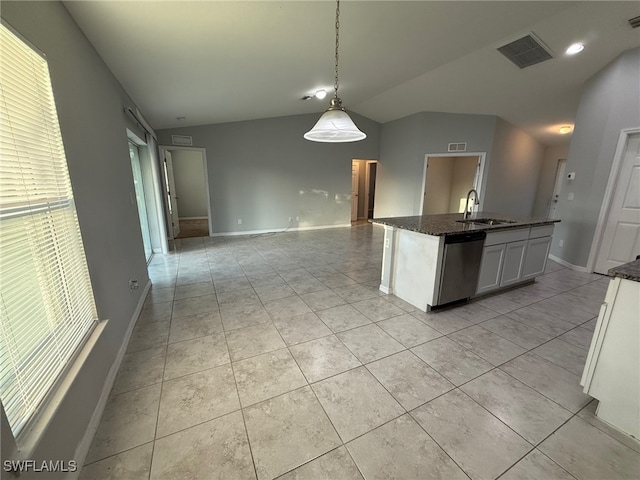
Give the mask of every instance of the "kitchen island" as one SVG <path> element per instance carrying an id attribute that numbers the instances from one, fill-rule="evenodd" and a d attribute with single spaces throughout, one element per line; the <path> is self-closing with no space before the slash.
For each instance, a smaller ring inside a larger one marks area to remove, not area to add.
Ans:
<path id="1" fill-rule="evenodd" d="M 609 270 L 608 275 L 611 277 L 605 299 L 600 311 L 581 380 L 585 393 L 599 400 L 596 415 L 609 424 L 626 434 L 640 440 L 640 260 L 636 260 Z"/>
<path id="2" fill-rule="evenodd" d="M 385 229 L 382 272 L 380 290 L 386 293 L 395 295 L 423 311 L 427 311 L 455 301 L 531 281 L 544 272 L 554 226 L 555 219 L 513 216 L 489 212 L 475 212 L 465 219 L 462 214 L 450 214 L 381 218 L 372 219 L 372 223 L 381 224 Z"/>

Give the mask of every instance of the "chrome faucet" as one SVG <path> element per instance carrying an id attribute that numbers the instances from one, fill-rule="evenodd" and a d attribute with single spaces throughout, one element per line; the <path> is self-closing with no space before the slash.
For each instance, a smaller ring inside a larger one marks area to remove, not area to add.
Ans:
<path id="1" fill-rule="evenodd" d="M 475 189 L 471 189 L 468 193 L 466 198 L 464 216 L 463 214 L 463 219 L 467 220 L 469 212 L 468 204 L 472 193 L 475 194 L 475 198 L 474 205 L 479 205 L 478 194 L 476 190 Z"/>

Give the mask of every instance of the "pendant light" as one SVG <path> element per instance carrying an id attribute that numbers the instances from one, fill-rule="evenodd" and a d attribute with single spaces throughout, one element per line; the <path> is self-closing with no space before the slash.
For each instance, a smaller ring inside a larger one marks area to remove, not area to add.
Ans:
<path id="1" fill-rule="evenodd" d="M 338 143 L 359 141 L 366 138 L 366 134 L 359 130 L 342 106 L 342 102 L 338 95 L 338 68 L 339 26 L 340 0 L 336 0 L 335 41 L 335 69 L 334 98 L 331 99 L 329 108 L 320 118 L 311 130 L 304 134 L 304 138 L 310 141 L 332 143 Z"/>

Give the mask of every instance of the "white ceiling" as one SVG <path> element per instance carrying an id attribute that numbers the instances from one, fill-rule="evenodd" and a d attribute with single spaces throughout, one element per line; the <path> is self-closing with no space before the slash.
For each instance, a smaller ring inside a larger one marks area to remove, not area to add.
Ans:
<path id="1" fill-rule="evenodd" d="M 560 124 L 573 124 L 582 86 L 587 79 L 622 52 L 640 44 L 640 29 L 631 29 L 626 20 L 640 14 L 640 2 L 452 1 L 342 1 L 340 20 L 340 96 L 347 108 L 382 123 L 423 111 L 493 114 L 519 126 L 545 144 L 552 145 L 568 140 L 556 133 Z M 301 100 L 302 96 L 320 88 L 333 89 L 334 22 L 335 4 L 331 1 L 197 1 L 65 1 L 66 8 L 155 129 L 263 118 L 324 111 L 329 100 Z M 521 70 L 509 62 L 495 48 L 533 31 L 554 52 L 555 59 Z M 572 58 L 565 55 L 563 50 L 576 41 L 584 42 L 587 49 Z"/>

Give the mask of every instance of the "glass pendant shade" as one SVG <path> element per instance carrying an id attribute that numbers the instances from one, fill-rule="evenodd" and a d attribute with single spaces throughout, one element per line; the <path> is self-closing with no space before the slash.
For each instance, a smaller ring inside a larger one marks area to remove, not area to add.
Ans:
<path id="1" fill-rule="evenodd" d="M 366 138 L 366 134 L 359 130 L 347 113 L 341 108 L 340 99 L 334 98 L 331 102 L 331 106 L 320 118 L 311 130 L 304 134 L 304 138 L 308 140 L 317 142 L 334 143 L 353 142 L 362 140 Z"/>

